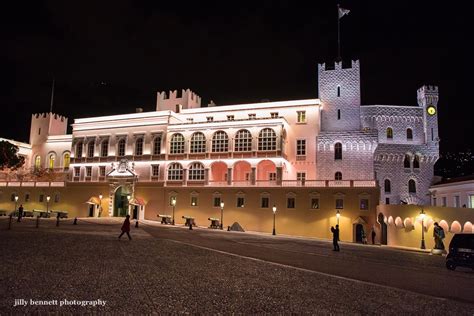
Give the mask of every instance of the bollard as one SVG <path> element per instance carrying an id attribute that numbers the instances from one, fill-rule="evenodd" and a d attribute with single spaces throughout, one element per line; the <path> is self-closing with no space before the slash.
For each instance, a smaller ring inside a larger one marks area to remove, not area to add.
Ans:
<path id="1" fill-rule="evenodd" d="M 138 221 L 136 221 L 135 226 L 135 228 L 139 228 L 139 224 Z"/>
<path id="2" fill-rule="evenodd" d="M 190 220 L 189 226 L 189 230 L 193 230 L 192 226 L 192 222 Z"/>
<path id="3" fill-rule="evenodd" d="M 73 225 L 77 225 L 77 218 L 76 216 L 73 222 Z"/>
<path id="4" fill-rule="evenodd" d="M 39 228 L 39 220 L 40 216 L 38 214 L 36 221 L 36 228 Z"/>
<path id="5" fill-rule="evenodd" d="M 9 216 L 9 221 L 8 230 L 12 229 L 11 228 L 12 220 L 13 215 L 11 213 Z"/>

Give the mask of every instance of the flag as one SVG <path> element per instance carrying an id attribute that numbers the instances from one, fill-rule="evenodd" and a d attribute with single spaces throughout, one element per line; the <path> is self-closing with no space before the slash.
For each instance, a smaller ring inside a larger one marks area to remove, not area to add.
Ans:
<path id="1" fill-rule="evenodd" d="M 342 8 L 343 7 L 339 7 L 338 10 L 339 10 L 338 14 L 339 12 L 339 19 L 340 19 L 345 15 L 349 14 L 350 10 Z"/>

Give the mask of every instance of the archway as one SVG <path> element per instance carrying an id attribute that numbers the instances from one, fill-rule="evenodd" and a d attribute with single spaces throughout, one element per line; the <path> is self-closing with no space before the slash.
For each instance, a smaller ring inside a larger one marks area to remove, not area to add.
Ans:
<path id="1" fill-rule="evenodd" d="M 212 182 L 223 182 L 227 181 L 226 177 L 227 171 L 227 166 L 224 162 L 220 161 L 219 161 L 212 163 L 211 168 L 211 178 L 210 176 Z"/>
<path id="2" fill-rule="evenodd" d="M 240 182 L 246 181 L 250 181 L 251 169 L 252 171 L 250 163 L 244 161 L 239 161 L 234 164 L 233 171 L 233 176 L 232 180 L 235 181 L 242 181 Z"/>
<path id="3" fill-rule="evenodd" d="M 357 224 L 355 225 L 356 241 L 358 243 L 362 243 L 363 241 L 363 225 L 361 224 Z"/>
<path id="4" fill-rule="evenodd" d="M 128 198 L 130 194 L 129 190 L 128 190 L 122 186 L 121 186 L 115 191 L 114 198 L 114 209 L 113 216 L 117 216 L 122 217 L 126 216 L 129 212 L 129 203 Z"/>
<path id="5" fill-rule="evenodd" d="M 381 213 L 379 213 L 378 218 L 378 222 L 380 225 L 381 230 L 380 243 L 383 245 L 387 245 L 387 225 L 384 220 L 384 215 Z"/>
<path id="6" fill-rule="evenodd" d="M 276 167 L 275 163 L 269 160 L 264 160 L 260 162 L 259 162 L 257 166 L 257 181 L 263 181 L 276 180 Z"/>

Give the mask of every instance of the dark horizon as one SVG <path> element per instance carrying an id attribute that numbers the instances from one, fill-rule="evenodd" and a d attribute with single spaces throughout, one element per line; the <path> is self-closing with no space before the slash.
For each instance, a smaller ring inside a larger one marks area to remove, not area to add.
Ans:
<path id="1" fill-rule="evenodd" d="M 140 106 L 146 111 L 155 110 L 156 92 L 189 88 L 202 97 L 204 106 L 212 99 L 218 105 L 257 102 L 266 99 L 273 101 L 312 98 L 317 98 L 317 63 L 335 61 L 337 53 L 337 2 L 318 4 L 298 4 L 288 1 L 264 1 L 257 4 L 242 2 L 240 7 L 232 7 L 216 1 L 185 4 L 159 4 L 152 1 L 121 1 L 73 6 L 57 1 L 31 3 L 27 9 L 21 4 L 8 4 L 2 19 L 1 84 L 0 103 L 4 113 L 0 136 L 21 141 L 28 141 L 31 114 L 49 111 L 52 79 L 56 79 L 54 112 L 68 117 L 71 124 L 74 118 L 130 113 Z M 468 106 L 471 78 L 473 67 L 468 61 L 470 51 L 463 46 L 473 27 L 470 17 L 474 5 L 452 3 L 445 5 L 424 1 L 410 4 L 384 3 L 383 7 L 374 1 L 341 1 L 341 6 L 352 11 L 341 20 L 342 55 L 344 61 L 361 59 L 362 104 L 417 105 L 416 90 L 424 84 L 439 86 L 440 98 L 438 107 L 441 144 L 440 152 L 461 152 L 474 148 L 474 140 L 463 136 L 474 134 L 474 127 Z"/>

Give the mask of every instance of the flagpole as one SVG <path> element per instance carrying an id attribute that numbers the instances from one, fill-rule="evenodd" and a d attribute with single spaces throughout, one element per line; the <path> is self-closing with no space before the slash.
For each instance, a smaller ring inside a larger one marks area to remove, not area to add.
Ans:
<path id="1" fill-rule="evenodd" d="M 338 61 L 341 61 L 341 57 L 340 42 L 340 12 L 340 7 L 338 3 L 337 6 L 337 22 L 338 20 L 337 27 L 337 36 L 338 54 Z"/>
<path id="2" fill-rule="evenodd" d="M 50 109 L 50 113 L 52 113 L 54 100 L 54 94 L 55 82 L 55 78 L 53 77 L 52 87 L 51 94 Z"/>

